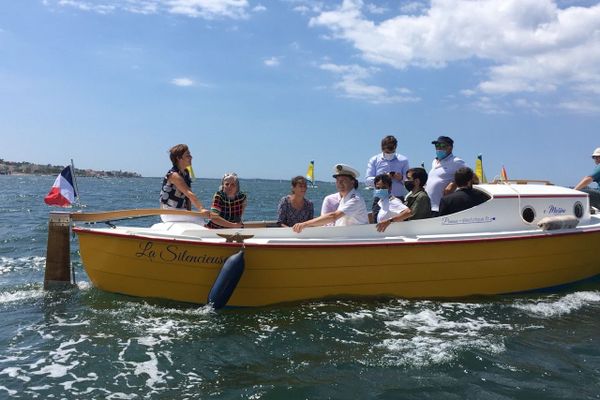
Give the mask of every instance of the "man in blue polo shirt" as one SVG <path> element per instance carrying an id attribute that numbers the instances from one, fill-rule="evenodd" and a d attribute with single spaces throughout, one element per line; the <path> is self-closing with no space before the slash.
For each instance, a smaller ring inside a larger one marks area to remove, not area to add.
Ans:
<path id="1" fill-rule="evenodd" d="M 375 177 L 381 174 L 387 174 L 391 179 L 392 183 L 391 190 L 391 194 L 398 198 L 403 199 L 407 192 L 402 181 L 406 178 L 406 173 L 410 167 L 408 158 L 401 154 L 396 153 L 397 145 L 397 139 L 390 135 L 383 138 L 381 142 L 381 148 L 382 152 L 370 158 L 367 168 L 365 182 L 366 186 L 374 188 L 374 183 Z"/>

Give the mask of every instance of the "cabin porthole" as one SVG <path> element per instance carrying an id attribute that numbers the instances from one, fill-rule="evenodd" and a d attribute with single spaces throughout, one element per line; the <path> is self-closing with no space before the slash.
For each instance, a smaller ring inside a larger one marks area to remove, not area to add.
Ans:
<path id="1" fill-rule="evenodd" d="M 535 211 L 532 207 L 528 206 L 527 206 L 523 208 L 522 213 L 522 217 L 524 221 L 528 223 L 532 223 L 534 221 L 535 217 Z"/>
<path id="2" fill-rule="evenodd" d="M 574 215 L 579 219 L 583 218 L 584 210 L 582 203 L 580 202 L 576 202 L 574 206 Z"/>

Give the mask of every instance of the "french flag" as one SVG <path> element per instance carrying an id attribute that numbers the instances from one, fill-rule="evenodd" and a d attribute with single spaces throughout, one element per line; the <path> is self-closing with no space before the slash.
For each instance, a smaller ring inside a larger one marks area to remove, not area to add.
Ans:
<path id="1" fill-rule="evenodd" d="M 44 202 L 48 205 L 64 207 L 69 207 L 74 202 L 77 195 L 73 183 L 73 176 L 71 166 L 67 166 L 62 171 L 55 181 L 48 195 L 44 198 Z"/>

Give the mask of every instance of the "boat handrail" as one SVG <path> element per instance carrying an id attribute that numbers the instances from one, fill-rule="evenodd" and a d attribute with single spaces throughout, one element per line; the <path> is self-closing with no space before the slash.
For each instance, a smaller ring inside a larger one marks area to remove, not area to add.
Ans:
<path id="1" fill-rule="evenodd" d="M 490 182 L 490 184 L 519 184 L 517 185 L 526 184 L 535 184 L 554 185 L 551 181 L 545 180 L 523 179 L 511 179 L 505 180 L 498 178 L 497 178 Z"/>

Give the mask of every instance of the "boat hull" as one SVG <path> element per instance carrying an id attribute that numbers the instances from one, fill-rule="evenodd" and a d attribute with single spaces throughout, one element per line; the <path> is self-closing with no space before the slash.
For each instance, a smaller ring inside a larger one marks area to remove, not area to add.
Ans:
<path id="1" fill-rule="evenodd" d="M 245 244 L 245 272 L 227 305 L 234 306 L 254 306 L 327 297 L 388 296 L 407 298 L 451 298 L 478 295 L 490 295 L 529 291 L 568 284 L 600 274 L 600 263 L 597 257 L 600 230 L 577 231 L 566 233 L 542 233 L 528 236 L 479 239 L 460 239 L 379 243 L 283 244 Z M 204 304 L 223 263 L 227 257 L 239 251 L 241 244 L 168 239 L 106 233 L 77 227 L 82 260 L 91 282 L 102 290 L 135 296 L 160 298 L 186 302 Z"/>

